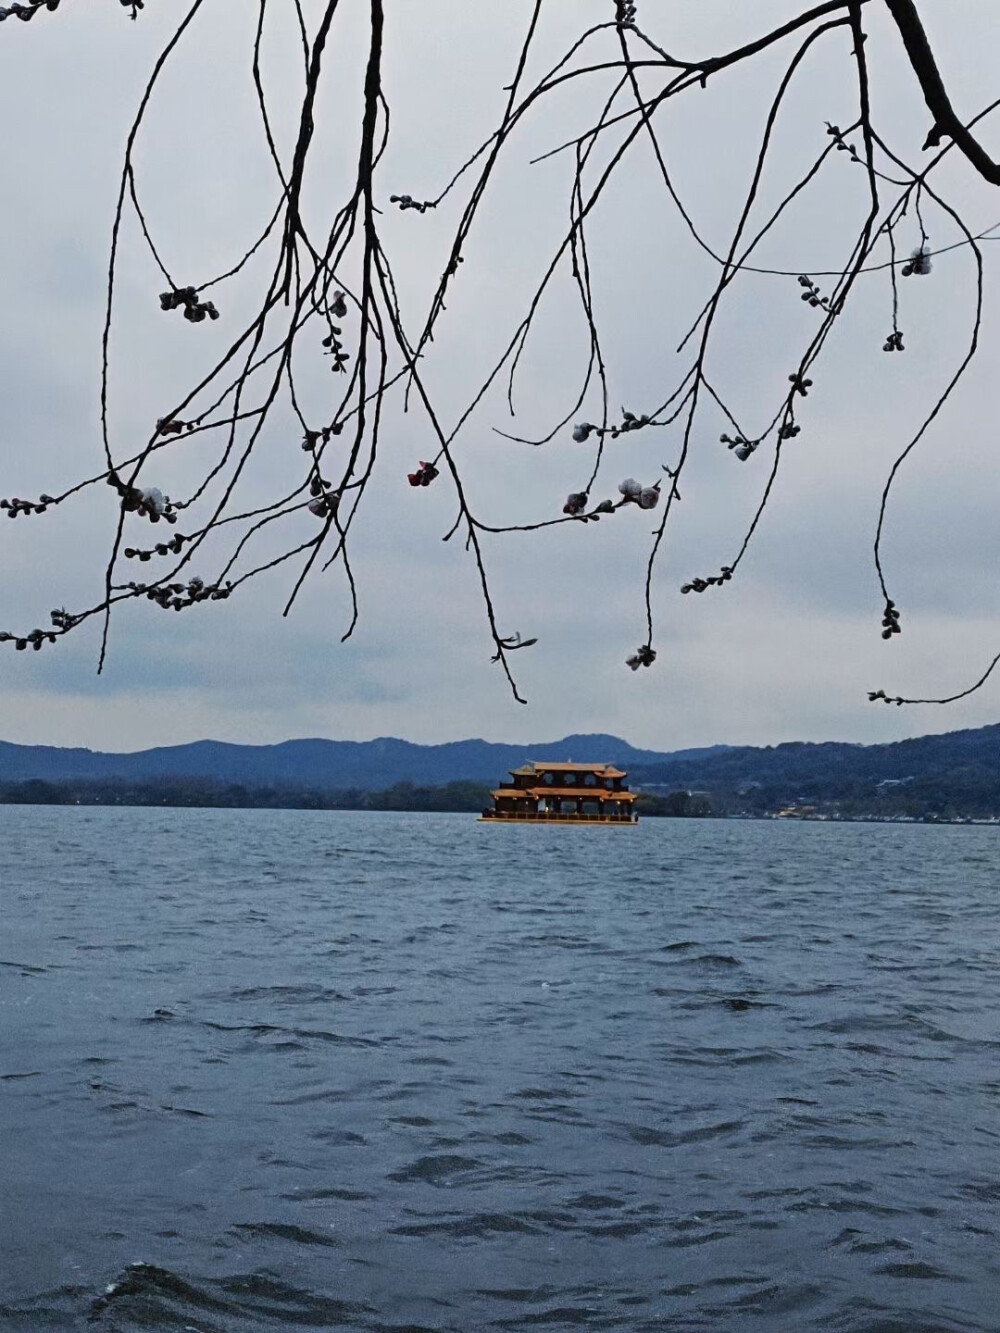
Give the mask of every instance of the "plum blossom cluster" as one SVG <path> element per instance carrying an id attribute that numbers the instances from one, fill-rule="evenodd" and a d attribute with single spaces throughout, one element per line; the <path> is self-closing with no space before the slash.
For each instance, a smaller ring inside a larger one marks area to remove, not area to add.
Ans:
<path id="1" fill-rule="evenodd" d="M 63 608 L 51 610 L 50 617 L 54 630 L 44 630 L 37 628 L 22 636 L 8 631 L 0 631 L 0 643 L 13 642 L 17 651 L 24 651 L 29 647 L 38 652 L 45 643 L 55 643 L 59 634 L 65 633 L 74 627 L 81 618 L 68 612 Z"/>
<path id="2" fill-rule="evenodd" d="M 153 523 L 157 523 L 162 519 L 171 524 L 177 523 L 177 514 L 169 498 L 157 487 L 142 488 L 129 485 L 123 482 L 113 469 L 107 476 L 107 483 L 119 492 L 123 511 L 135 513 L 140 517 L 146 517 Z"/>
<path id="3" fill-rule="evenodd" d="M 599 521 L 600 514 L 608 514 L 614 512 L 616 505 L 609 499 L 600 502 L 590 514 L 585 513 L 589 500 L 588 492 L 569 493 L 563 508 L 563 513 L 571 517 L 579 517 L 583 521 Z"/>
<path id="4" fill-rule="evenodd" d="M 884 352 L 900 351 L 904 351 L 903 336 L 902 331 L 896 329 L 889 334 L 882 348 Z"/>
<path id="5" fill-rule="evenodd" d="M 171 554 L 180 554 L 184 544 L 189 540 L 183 533 L 175 533 L 169 542 L 161 542 L 148 549 L 128 547 L 124 548 L 123 554 L 126 559 L 137 559 L 141 562 L 147 562 L 155 555 L 162 557 Z"/>
<path id="6" fill-rule="evenodd" d="M 698 577 L 681 586 L 680 591 L 685 595 L 692 592 L 701 593 L 713 586 L 718 586 L 731 580 L 733 575 L 733 569 L 729 566 L 723 566 L 719 575 L 704 578 Z"/>
<path id="7" fill-rule="evenodd" d="M 0 632 L 0 642 L 8 642 L 13 641 L 17 651 L 23 651 L 30 645 L 35 651 L 39 651 L 45 642 L 55 643 L 57 635 L 53 633 L 36 628 L 22 638 L 10 632 Z"/>
<path id="8" fill-rule="evenodd" d="M 845 139 L 841 130 L 837 125 L 827 122 L 827 134 L 831 136 L 835 142 L 837 151 L 844 151 L 848 152 L 852 160 L 858 162 L 862 161 L 854 145 Z"/>
<path id="9" fill-rule="evenodd" d="M 413 487 L 427 487 L 439 475 L 439 471 L 432 463 L 421 460 L 418 469 L 408 475 L 408 482 Z"/>
<path id="10" fill-rule="evenodd" d="M 307 429 L 302 440 L 302 449 L 307 452 L 312 452 L 321 441 L 324 445 L 328 443 L 331 437 L 340 435 L 343 429 L 343 422 L 335 422 L 329 426 L 318 429 Z"/>
<path id="11" fill-rule="evenodd" d="M 232 582 L 209 584 L 195 575 L 187 583 L 177 582 L 166 584 L 147 585 L 130 581 L 125 587 L 138 596 L 143 596 L 165 610 L 171 609 L 178 612 L 197 603 L 210 600 L 216 601 L 227 599 L 233 590 Z"/>
<path id="12" fill-rule="evenodd" d="M 831 310 L 830 297 L 822 295 L 818 287 L 807 275 L 801 274 L 797 280 L 799 285 L 804 289 L 801 295 L 801 300 L 808 303 L 813 308 L 820 307 L 827 311 Z"/>
<path id="13" fill-rule="evenodd" d="M 312 477 L 309 486 L 311 498 L 308 504 L 308 509 L 314 516 L 326 519 L 336 513 L 340 502 L 340 494 L 331 488 L 329 484 L 317 474 Z"/>
<path id="14" fill-rule="evenodd" d="M 37 501 L 28 501 L 17 497 L 0 499 L 0 510 L 5 510 L 8 518 L 15 519 L 20 515 L 39 514 L 45 513 L 49 505 L 53 505 L 59 502 L 53 497 L 43 493 Z"/>
<path id="15" fill-rule="evenodd" d="M 637 9 L 636 4 L 628 0 L 615 0 L 616 15 L 615 22 L 620 27 L 630 27 L 635 25 Z"/>
<path id="16" fill-rule="evenodd" d="M 894 602 L 889 598 L 886 603 L 882 621 L 882 639 L 887 640 L 901 632 L 899 612 Z"/>
<path id="17" fill-rule="evenodd" d="M 308 509 L 314 516 L 325 519 L 334 516 L 339 506 L 340 494 L 332 491 L 323 491 L 313 497 L 308 504 Z"/>
<path id="18" fill-rule="evenodd" d="M 24 21 L 28 21 L 43 8 L 53 11 L 58 7 L 59 0 L 30 0 L 24 4 L 17 3 L 4 7 L 0 7 L 0 22 L 10 17 L 16 17 Z"/>
<path id="19" fill-rule="evenodd" d="M 350 354 L 344 350 L 340 337 L 342 331 L 340 327 L 332 324 L 329 325 L 330 332 L 322 342 L 324 353 L 332 358 L 331 370 L 338 373 L 345 373 Z M 338 290 L 333 294 L 333 298 L 329 308 L 330 312 L 334 317 L 341 319 L 346 318 L 347 312 L 346 298 L 343 291 Z"/>
<path id="20" fill-rule="evenodd" d="M 195 430 L 195 423 L 184 421 L 178 418 L 167 417 L 156 420 L 156 435 L 161 436 L 174 436 Z"/>
<path id="21" fill-rule="evenodd" d="M 0 6 L 0 22 L 10 17 L 16 17 L 24 21 L 28 21 L 42 9 L 53 12 L 59 7 L 60 0 L 25 0 L 25 3 L 14 3 L 8 6 Z M 144 7 L 144 0 L 120 0 L 121 7 L 131 10 L 130 17 L 135 19 L 139 10 Z"/>
<path id="22" fill-rule="evenodd" d="M 930 274 L 932 270 L 931 252 L 928 245 L 924 243 L 912 251 L 908 261 L 903 266 L 901 271 L 903 277 L 916 276 L 925 276 Z"/>
<path id="23" fill-rule="evenodd" d="M 658 481 L 652 486 L 644 486 L 633 478 L 627 477 L 619 485 L 619 491 L 623 497 L 623 503 L 635 503 L 640 509 L 649 510 L 657 506 L 660 496 L 660 482 Z"/>
<path id="24" fill-rule="evenodd" d="M 415 200 L 408 194 L 401 195 L 390 195 L 390 202 L 397 204 L 400 210 L 404 211 L 412 209 L 422 213 L 429 209 L 437 207 L 435 201 L 419 201 Z"/>
<path id="25" fill-rule="evenodd" d="M 884 690 L 868 691 L 868 698 L 869 702 L 882 701 L 887 704 L 901 706 L 906 702 L 903 697 L 890 697 Z"/>
<path id="26" fill-rule="evenodd" d="M 590 422 L 583 422 L 575 425 L 572 434 L 574 441 L 580 443 L 587 441 L 592 434 L 602 438 L 607 435 L 614 439 L 625 433 L 639 429 L 650 424 L 651 418 L 647 415 L 638 416 L 622 408 L 622 420 L 620 424 L 605 428 L 600 427 Z"/>
<path id="27" fill-rule="evenodd" d="M 633 671 L 637 671 L 640 667 L 648 667 L 652 665 L 656 658 L 656 652 L 648 643 L 639 647 L 636 652 L 625 660 L 625 664 Z"/>
<path id="28" fill-rule="evenodd" d="M 738 433 L 734 438 L 725 433 L 721 433 L 720 442 L 725 443 L 740 461 L 747 461 L 758 447 L 759 441 L 750 441 Z"/>
<path id="29" fill-rule="evenodd" d="M 563 507 L 563 513 L 570 517 L 579 518 L 585 521 L 599 521 L 600 515 L 613 513 L 616 509 L 634 503 L 641 509 L 648 510 L 656 507 L 660 497 L 660 481 L 648 487 L 633 478 L 626 478 L 618 486 L 622 499 L 616 503 L 610 499 L 606 499 L 597 504 L 591 513 L 585 512 L 589 503 L 589 496 L 587 492 L 577 492 L 569 494 Z"/>
<path id="30" fill-rule="evenodd" d="M 161 293 L 159 298 L 161 310 L 168 311 L 182 307 L 184 318 L 190 322 L 201 322 L 208 318 L 214 321 L 219 318 L 219 312 L 211 301 L 200 301 L 197 288 L 189 286 Z"/>

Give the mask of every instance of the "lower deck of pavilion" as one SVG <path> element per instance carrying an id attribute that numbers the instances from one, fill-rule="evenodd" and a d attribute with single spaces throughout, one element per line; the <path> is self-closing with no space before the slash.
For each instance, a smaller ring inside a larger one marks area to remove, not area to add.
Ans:
<path id="1" fill-rule="evenodd" d="M 638 821 L 638 817 L 630 811 L 609 813 L 579 811 L 552 811 L 546 810 L 528 811 L 520 810 L 504 811 L 493 808 L 487 808 L 482 811 L 479 822 L 498 823 L 522 822 L 627 825 L 635 825 Z"/>
<path id="2" fill-rule="evenodd" d="M 492 821 L 513 821 L 615 823 L 631 824 L 637 822 L 633 812 L 634 794 L 627 791 L 596 788 L 555 788 L 551 786 L 531 789 L 517 788 L 502 788 L 491 793 L 494 803 L 493 808 L 483 810 L 482 819 Z"/>

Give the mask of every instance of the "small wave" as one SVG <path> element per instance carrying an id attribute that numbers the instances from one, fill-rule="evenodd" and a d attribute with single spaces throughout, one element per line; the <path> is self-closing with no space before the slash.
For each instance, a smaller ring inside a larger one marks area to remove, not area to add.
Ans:
<path id="1" fill-rule="evenodd" d="M 193 1020 L 197 1025 L 221 1032 L 245 1032 L 255 1036 L 284 1035 L 305 1040 L 314 1040 L 337 1045 L 370 1048 L 378 1047 L 381 1043 L 377 1040 L 355 1036 L 348 1036 L 323 1029 L 288 1028 L 278 1025 L 265 1023 L 251 1024 L 227 1024 L 210 1020 Z"/>
<path id="2" fill-rule="evenodd" d="M 425 1222 L 403 1223 L 390 1228 L 390 1234 L 414 1237 L 426 1237 L 437 1236 L 455 1239 L 484 1238 L 496 1234 L 538 1235 L 545 1233 L 546 1227 L 537 1220 L 537 1216 L 529 1213 L 478 1213 Z"/>
<path id="3" fill-rule="evenodd" d="M 238 1001 L 262 1001 L 280 1004 L 321 1003 L 349 1001 L 352 997 L 338 991 L 317 985 L 277 985 L 245 988 L 208 998 L 215 998 Z"/>
<path id="4" fill-rule="evenodd" d="M 354 1331 L 375 1312 L 370 1305 L 333 1299 L 296 1286 L 265 1272 L 238 1274 L 198 1284 L 164 1268 L 141 1262 L 132 1264 L 90 1303 L 88 1322 L 122 1329 L 122 1319 L 139 1328 L 195 1330 L 199 1333 L 223 1333 L 237 1326 L 301 1327 L 318 1329 L 345 1328 Z"/>
<path id="5" fill-rule="evenodd" d="M 744 1128 L 744 1121 L 734 1120 L 677 1132 L 665 1131 L 642 1125 L 627 1125 L 626 1130 L 628 1136 L 636 1142 L 646 1146 L 676 1147 L 701 1142 L 735 1133 Z"/>
<path id="6" fill-rule="evenodd" d="M 237 1223 L 231 1229 L 247 1236 L 274 1238 L 298 1244 L 312 1246 L 334 1247 L 337 1242 L 329 1235 L 292 1224 L 266 1222 Z"/>
<path id="7" fill-rule="evenodd" d="M 400 1183 L 426 1183 L 436 1185 L 448 1185 L 453 1183 L 463 1175 L 482 1166 L 481 1160 L 454 1154 L 420 1156 L 407 1166 L 387 1175 L 387 1179 Z"/>
<path id="8" fill-rule="evenodd" d="M 42 974 L 49 970 L 43 966 L 7 960 L 0 960 L 0 967 L 3 967 L 18 971 L 24 975 L 31 975 Z"/>
<path id="9" fill-rule="evenodd" d="M 980 1182 L 972 1182 L 964 1184 L 959 1187 L 959 1193 L 964 1197 L 980 1202 L 995 1203 L 1000 1202 L 1000 1179 Z"/>
<path id="10" fill-rule="evenodd" d="M 995 1040 L 973 1037 L 965 1037 L 948 1031 L 915 1014 L 910 1013 L 896 1014 L 861 1013 L 832 1019 L 810 1025 L 812 1030 L 828 1032 L 835 1035 L 851 1035 L 869 1033 L 889 1033 L 914 1036 L 933 1043 L 958 1045 L 988 1050 L 1000 1044 Z"/>
<path id="11" fill-rule="evenodd" d="M 168 1314 L 169 1306 L 181 1303 L 189 1309 L 225 1312 L 226 1302 L 211 1296 L 171 1271 L 152 1264 L 136 1261 L 105 1287 L 101 1295 L 92 1300 L 88 1314 L 88 1322 L 95 1323 L 101 1321 L 111 1306 L 137 1298 L 141 1298 L 146 1308 L 160 1306 L 161 1317 Z M 180 1320 L 176 1313 L 171 1322 L 176 1323 Z"/>
<path id="12" fill-rule="evenodd" d="M 624 1201 L 618 1196 L 589 1194 L 585 1193 L 566 1200 L 571 1206 L 589 1211 L 594 1211 L 612 1208 L 620 1208 L 624 1206 Z"/>
<path id="13" fill-rule="evenodd" d="M 149 1015 L 140 1020 L 145 1023 L 152 1023 L 169 1022 L 177 1017 L 175 1012 L 167 1008 L 157 1008 Z"/>
<path id="14" fill-rule="evenodd" d="M 533 1087 L 526 1087 L 518 1090 L 510 1095 L 515 1099 L 546 1102 L 560 1102 L 567 1098 L 579 1098 L 582 1094 L 573 1090 L 561 1089 L 552 1089 Z"/>
<path id="15" fill-rule="evenodd" d="M 551 1300 L 555 1294 L 550 1287 L 539 1287 L 537 1288 L 516 1288 L 484 1289 L 478 1290 L 475 1294 L 480 1297 L 492 1300 L 504 1301 L 519 1304 L 526 1304 Z"/>
<path id="16" fill-rule="evenodd" d="M 593 1324 L 605 1328 L 614 1326 L 602 1305 L 575 1306 L 558 1305 L 524 1314 L 516 1320 L 498 1320 L 499 1326 L 506 1328 L 514 1327 L 549 1326 L 555 1329 Z"/>
<path id="17" fill-rule="evenodd" d="M 368 1200 L 371 1196 L 366 1192 L 344 1188 L 330 1187 L 311 1190 L 298 1190 L 284 1193 L 279 1196 L 282 1200 L 291 1202 L 302 1201 L 318 1201 L 332 1199 L 348 1202 L 354 1202 Z"/>
<path id="18" fill-rule="evenodd" d="M 963 1281 L 965 1280 L 925 1262 L 916 1261 L 906 1263 L 902 1262 L 885 1264 L 874 1271 L 881 1276 L 885 1276 L 916 1280 Z"/>

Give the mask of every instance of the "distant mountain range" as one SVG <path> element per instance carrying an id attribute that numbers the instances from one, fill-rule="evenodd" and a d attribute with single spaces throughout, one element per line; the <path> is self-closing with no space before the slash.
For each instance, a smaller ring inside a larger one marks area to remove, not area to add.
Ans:
<path id="1" fill-rule="evenodd" d="M 706 794 L 698 799 L 716 813 L 759 814 L 808 809 L 827 817 L 939 819 L 1000 818 L 1000 726 L 991 726 L 876 745 L 792 743 L 762 748 L 730 748 L 694 761 L 678 755 L 654 764 L 637 764 L 630 772 L 631 785 L 670 801 L 670 793 L 693 791 Z"/>
<path id="2" fill-rule="evenodd" d="M 122 754 L 97 752 L 85 749 L 17 745 L 0 741 L 0 783 L 40 780 L 49 782 L 125 780 L 133 783 L 169 779 L 197 779 L 255 787 L 270 786 L 334 790 L 382 790 L 402 781 L 432 787 L 455 781 L 497 782 L 506 772 L 529 759 L 576 760 L 615 763 L 628 770 L 697 761 L 720 754 L 727 748 L 719 746 L 668 753 L 638 749 L 616 737 L 599 734 L 570 736 L 551 742 L 509 745 L 470 740 L 426 746 L 388 737 L 360 743 L 306 738 L 262 747 L 207 741 Z"/>
<path id="3" fill-rule="evenodd" d="M 245 746 L 209 741 L 124 754 L 0 743 L 0 802 L 111 804 L 293 806 L 316 808 L 475 810 L 488 803 L 490 788 L 526 759 L 616 763 L 628 771 L 633 790 L 641 790 L 646 813 L 764 814 L 806 809 L 834 818 L 1000 818 L 1000 724 L 885 744 L 790 743 L 769 747 L 709 747 L 664 753 L 636 748 L 611 735 L 572 735 L 556 741 L 510 746 L 474 740 L 424 746 L 389 737 L 362 743 L 299 739 L 272 746 Z"/>
<path id="4" fill-rule="evenodd" d="M 530 759 L 614 762 L 627 769 L 636 784 L 693 784 L 732 788 L 748 783 L 832 781 L 880 781 L 962 771 L 1000 778 L 1000 725 L 874 745 L 794 742 L 770 747 L 710 747 L 663 752 L 636 748 L 619 738 L 604 734 L 577 734 L 552 741 L 513 745 L 467 740 L 438 745 L 420 745 L 391 737 L 362 742 L 303 739 L 263 747 L 208 741 L 121 754 L 70 748 L 17 745 L 0 741 L 0 783 L 17 781 L 205 779 L 229 783 L 324 789 L 382 789 L 402 781 L 434 786 L 454 781 L 495 782 L 510 769 Z"/>
<path id="5" fill-rule="evenodd" d="M 652 763 L 636 760 L 630 775 L 634 785 L 682 786 L 693 784 L 707 788 L 736 790 L 754 784 L 771 787 L 778 785 L 792 793 L 799 786 L 806 794 L 821 785 L 826 791 L 858 785 L 933 779 L 964 783 L 972 780 L 1000 783 L 1000 724 L 986 727 L 914 738 L 892 743 L 868 745 L 831 742 L 821 743 L 792 742 L 770 747 L 719 747 L 715 752 L 694 756 L 678 753 Z"/>

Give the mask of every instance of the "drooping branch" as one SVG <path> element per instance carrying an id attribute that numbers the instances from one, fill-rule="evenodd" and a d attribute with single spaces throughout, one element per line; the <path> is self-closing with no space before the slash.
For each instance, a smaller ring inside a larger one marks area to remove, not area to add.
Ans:
<path id="1" fill-rule="evenodd" d="M 925 148 L 938 146 L 943 136 L 950 137 L 980 175 L 991 184 L 1000 185 L 1000 164 L 994 161 L 956 113 L 947 92 L 914 0 L 886 0 L 886 5 L 900 32 L 911 67 L 916 75 L 933 119 L 932 127 L 924 144 Z"/>
<path id="2" fill-rule="evenodd" d="M 51 629 L 0 635 L 18 648 L 41 648 L 95 616 L 107 627 L 112 608 L 141 597 L 173 612 L 231 595 L 262 574 L 289 570 L 286 613 L 308 578 L 339 565 L 350 597 L 349 637 L 357 623 L 361 589 L 348 549 L 371 481 L 385 458 L 379 441 L 392 394 L 420 405 L 438 452 L 407 475 L 413 487 L 450 486 L 458 512 L 446 540 L 457 534 L 472 564 L 495 661 L 521 700 L 507 656 L 536 642 L 508 629 L 492 592 L 485 557 L 496 535 L 616 522 L 658 507 L 655 530 L 637 529 L 647 552 L 644 590 L 645 640 L 627 665 L 651 666 L 660 553 L 692 459 L 711 449 L 741 465 L 770 456 L 743 539 L 720 573 L 686 582 L 682 593 L 730 585 L 762 522 L 808 410 L 805 400 L 832 331 L 865 275 L 889 273 L 891 327 L 881 349 L 903 352 L 898 276 L 927 274 L 934 255 L 961 246 L 974 254 L 979 280 L 971 348 L 955 376 L 893 468 L 879 514 L 875 562 L 885 597 L 884 637 L 899 633 L 899 612 L 888 597 L 879 552 L 891 480 L 940 412 L 976 347 L 982 315 L 982 230 L 970 227 L 927 181 L 952 145 L 997 184 L 1000 174 L 971 133 L 954 115 L 912 0 L 887 0 L 935 119 L 932 143 L 946 133 L 950 141 L 918 172 L 908 166 L 873 122 L 878 65 L 868 65 L 862 21 L 868 0 L 824 0 L 735 49 L 686 60 L 641 28 L 636 5 L 608 0 L 609 18 L 578 32 L 541 76 L 534 68 L 544 40 L 545 5 L 534 0 L 490 134 L 429 198 L 389 193 L 379 168 L 390 139 L 390 89 L 382 87 L 383 0 L 369 0 L 364 100 L 337 123 L 359 138 L 360 153 L 336 184 L 316 164 L 337 40 L 359 8 L 325 0 L 283 7 L 256 0 L 250 76 L 278 199 L 270 220 L 220 277 L 187 287 L 170 252 L 171 228 L 147 214 L 143 172 L 137 185 L 134 149 L 161 70 L 204 0 L 192 4 L 157 62 L 128 135 L 112 239 L 101 397 L 105 470 L 52 496 L 2 502 L 12 519 L 47 512 L 95 482 L 110 482 L 119 502 L 103 597 L 91 608 L 53 613 Z M 463 390 L 465 407 L 449 417 L 436 402 L 431 360 L 447 297 L 462 280 L 468 241 L 496 194 L 518 130 L 541 121 L 565 93 L 575 93 L 584 109 L 575 130 L 533 160 L 568 168 L 567 212 L 498 357 Z M 614 409 L 617 347 L 602 311 L 608 254 L 595 240 L 605 207 L 642 158 L 651 149 L 654 187 L 714 270 L 685 322 L 689 334 L 641 389 L 646 401 Z M 251 258 L 265 279 L 222 354 L 212 353 L 174 406 L 156 405 L 146 446 L 116 449 L 110 430 L 110 328 L 119 293 L 114 274 L 129 223 L 168 286 L 159 298 L 167 317 L 203 325 L 246 305 L 227 296 L 247 291 Z M 504 388 L 507 411 L 515 416 L 515 383 L 541 344 L 541 313 L 562 278 L 570 279 L 583 348 L 572 392 L 547 427 L 498 431 L 515 448 L 574 441 L 572 487 L 565 501 L 525 486 L 519 515 L 497 515 L 467 482 L 469 428 Z M 666 145 L 673 105 L 725 85 L 729 72 L 784 44 L 791 46 L 722 245 L 716 245 L 672 167 Z M 816 316 L 782 371 L 779 389 L 754 421 L 725 368 L 709 364 L 732 297 L 751 273 L 797 295 Z M 852 42 L 822 41 L 834 57 L 851 62 L 858 112 L 846 130 L 830 124 L 777 202 L 766 200 L 778 118 L 802 60 L 827 33 L 851 34 Z M 760 247 L 835 162 L 855 179 L 862 217 L 839 227 L 837 267 L 786 270 L 757 263 Z M 422 316 L 404 321 L 383 223 L 386 199 L 417 221 L 456 201 L 442 273 L 431 275 Z M 302 60 L 287 155 L 269 113 L 263 41 L 265 13 L 289 24 Z M 302 451 L 266 501 L 244 490 L 251 463 L 269 448 L 277 423 L 301 432 Z M 607 477 L 612 441 L 638 434 L 648 443 L 649 470 L 643 482 Z M 169 501 L 148 477 L 194 444 L 202 463 L 180 499 Z M 960 239 L 932 252 L 923 216 L 933 208 L 951 217 Z M 318 411 L 310 402 L 317 381 L 308 361 L 323 349 L 332 375 Z M 169 524 L 165 540 L 133 538 L 136 522 Z M 154 566 L 147 581 L 123 579 L 122 561 Z M 899 241 L 908 226 L 920 244 L 908 255 Z"/>

